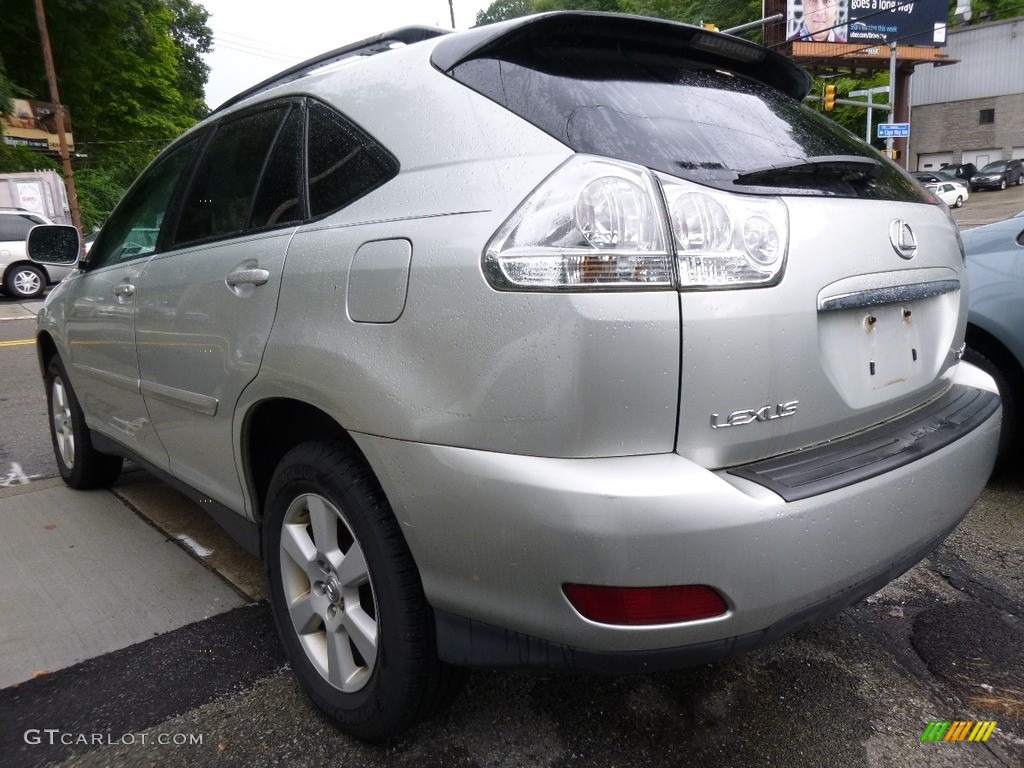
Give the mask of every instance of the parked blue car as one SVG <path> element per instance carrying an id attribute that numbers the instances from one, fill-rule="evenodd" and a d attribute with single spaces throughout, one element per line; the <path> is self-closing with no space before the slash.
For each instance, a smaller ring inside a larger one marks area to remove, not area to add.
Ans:
<path id="1" fill-rule="evenodd" d="M 1024 210 L 1012 218 L 964 231 L 962 237 L 965 246 L 971 293 L 966 341 L 967 345 L 966 359 L 980 366 L 996 379 L 1003 402 L 1003 428 L 1000 442 L 999 463 L 1004 466 L 1020 457 L 1024 446 L 1024 426 L 1020 411 L 1024 404 Z"/>

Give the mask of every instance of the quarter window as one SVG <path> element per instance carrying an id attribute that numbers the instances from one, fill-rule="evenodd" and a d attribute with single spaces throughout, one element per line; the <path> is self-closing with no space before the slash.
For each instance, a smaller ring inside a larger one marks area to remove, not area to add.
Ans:
<path id="1" fill-rule="evenodd" d="M 309 111 L 308 146 L 308 184 L 311 216 L 316 217 L 335 211 L 363 196 L 397 175 L 399 167 L 396 160 L 359 129 L 331 110 L 317 102 L 311 102 Z"/>

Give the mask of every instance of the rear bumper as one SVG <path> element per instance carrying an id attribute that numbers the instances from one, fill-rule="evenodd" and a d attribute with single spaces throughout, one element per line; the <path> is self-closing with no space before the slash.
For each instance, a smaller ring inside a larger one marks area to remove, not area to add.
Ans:
<path id="1" fill-rule="evenodd" d="M 945 444 L 884 472 L 790 502 L 761 485 L 725 471 L 711 472 L 675 454 L 593 459 L 547 459 L 410 443 L 356 435 L 383 484 L 418 564 L 428 599 L 437 611 L 440 651 L 451 662 L 474 665 L 531 665 L 641 669 L 697 663 L 760 644 L 828 616 L 877 589 L 922 558 L 953 529 L 981 492 L 994 462 L 1001 417 L 997 402 L 990 402 L 981 417 L 950 428 Z M 681 624 L 639 627 L 608 626 L 583 619 L 560 591 L 565 582 L 627 586 L 708 584 L 723 593 L 730 609 L 721 617 Z"/>

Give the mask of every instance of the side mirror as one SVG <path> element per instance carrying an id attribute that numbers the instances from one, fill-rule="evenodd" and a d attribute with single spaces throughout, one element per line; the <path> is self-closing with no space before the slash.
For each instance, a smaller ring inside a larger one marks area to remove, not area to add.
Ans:
<path id="1" fill-rule="evenodd" d="M 81 249 L 79 232 L 74 226 L 62 225 L 38 225 L 29 231 L 26 246 L 28 255 L 33 261 L 44 264 L 59 265 L 71 265 L 78 261 Z"/>

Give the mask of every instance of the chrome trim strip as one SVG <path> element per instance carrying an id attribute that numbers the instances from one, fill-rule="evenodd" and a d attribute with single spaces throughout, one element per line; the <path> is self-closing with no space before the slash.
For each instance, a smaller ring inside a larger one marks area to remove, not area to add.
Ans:
<path id="1" fill-rule="evenodd" d="M 898 286 L 890 286 L 847 293 L 821 299 L 818 303 L 818 311 L 823 312 L 909 302 L 960 291 L 960 280 L 950 279 Z"/>
<path id="2" fill-rule="evenodd" d="M 141 392 L 139 379 L 128 377 L 76 363 L 72 363 L 72 370 L 98 380 L 115 387 L 137 394 Z"/>
<path id="3" fill-rule="evenodd" d="M 141 391 L 144 397 L 151 396 L 171 405 L 212 417 L 216 415 L 219 403 L 216 398 L 148 381 L 141 381 Z"/>

